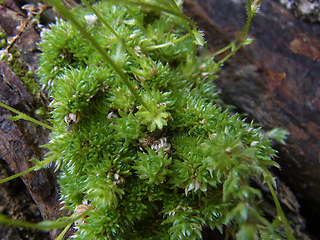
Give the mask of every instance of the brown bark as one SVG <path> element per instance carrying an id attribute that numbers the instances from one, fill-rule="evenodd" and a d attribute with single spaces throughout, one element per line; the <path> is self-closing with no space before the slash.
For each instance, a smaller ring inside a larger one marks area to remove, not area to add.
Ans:
<path id="1" fill-rule="evenodd" d="M 6 163 L 1 165 L 3 171 L 8 168 L 11 175 L 23 171 L 35 165 L 28 160 L 33 159 L 42 160 L 45 152 L 40 146 L 47 142 L 49 131 L 44 128 L 23 120 L 13 121 L 7 118 L 16 114 L 0 107 L 0 159 Z M 25 194 L 25 188 L 18 183 L 12 185 L 9 183 L 1 186 L 3 191 L 9 193 L 1 199 L 1 205 L 5 202 L 10 202 L 8 198 L 11 192 L 12 203 L 22 204 L 19 207 L 8 204 L 8 208 L 1 210 L 5 213 L 11 213 L 17 217 L 21 214 L 23 220 L 32 220 L 29 213 L 29 218 L 23 217 L 27 214 L 18 213 L 19 209 L 23 211 L 30 208 L 30 204 L 35 207 L 33 200 L 40 210 L 43 219 L 54 220 L 62 215 L 60 209 L 58 189 L 55 175 L 52 167 L 27 174 L 21 177 L 22 180 L 28 190 L 28 194 Z M 35 96 L 30 95 L 17 75 L 11 69 L 11 65 L 0 61 L 0 101 L 32 117 L 37 118 L 34 113 L 39 104 L 35 104 Z M 15 45 L 21 53 L 21 59 L 27 66 L 29 70 L 35 72 L 37 68 L 38 53 L 35 51 L 37 42 L 40 40 L 39 34 L 32 28 L 28 28 L 21 36 Z M 6 5 L 0 5 L 0 24 L 1 30 L 5 32 L 8 37 L 13 37 L 18 33 L 16 28 L 20 23 L 20 19 L 26 17 L 14 3 L 13 1 L 6 1 Z M 12 195 L 12 186 L 19 186 L 19 190 L 16 189 Z M 15 233 L 19 233 L 19 229 L 10 228 Z M 44 235 L 40 233 L 41 239 L 45 239 Z M 33 219 L 38 221 L 42 219 L 38 217 Z M 1 178 L 5 177 L 8 174 L 2 174 Z M 18 201 L 25 197 L 25 201 Z M 17 234 L 13 239 L 18 239 Z M 52 235 L 56 234 L 52 231 Z"/>
<path id="2" fill-rule="evenodd" d="M 275 0 L 263 1 L 260 13 L 255 16 L 252 25 L 250 36 L 255 39 L 255 43 L 244 48 L 225 64 L 218 79 L 215 83 L 222 91 L 221 95 L 224 101 L 234 105 L 240 110 L 247 113 L 249 117 L 258 121 L 267 129 L 281 127 L 288 130 L 290 134 L 286 145 L 278 145 L 279 155 L 278 161 L 281 166 L 280 176 L 290 187 L 301 202 L 301 209 L 307 218 L 309 226 L 320 236 L 317 224 L 320 213 L 320 108 L 320 86 L 319 82 L 320 70 L 320 25 L 316 23 L 309 23 L 295 18 L 288 10 Z M 224 46 L 237 35 L 245 23 L 245 1 L 195 0 L 186 0 L 186 13 L 195 20 L 205 32 L 209 48 L 214 51 Z M 215 39 L 225 39 L 222 45 Z"/>
<path id="3" fill-rule="evenodd" d="M 16 114 L 13 114 L 4 108 L 0 108 L 0 158 L 6 162 L 10 170 L 14 173 L 19 173 L 33 166 L 29 160 L 33 158 L 39 160 L 43 159 L 43 152 L 39 147 L 46 143 L 49 132 L 45 129 L 34 125 L 30 122 L 21 120 L 14 122 L 7 118 Z M 40 209 L 42 216 L 46 219 L 55 220 L 59 215 L 59 209 L 58 194 L 56 178 L 50 169 L 43 169 L 38 171 L 27 174 L 21 177 L 24 183 L 27 187 L 31 196 Z M 20 81 L 11 71 L 5 63 L 0 63 L 0 100 L 10 106 L 30 116 L 34 116 L 33 99 L 26 91 Z"/>

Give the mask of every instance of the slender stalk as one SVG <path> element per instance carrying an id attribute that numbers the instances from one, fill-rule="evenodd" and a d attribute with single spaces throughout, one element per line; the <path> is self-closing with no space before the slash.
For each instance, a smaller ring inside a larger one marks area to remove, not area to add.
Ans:
<path id="1" fill-rule="evenodd" d="M 213 55 L 214 57 L 219 55 L 225 52 L 231 48 L 235 41 L 239 41 L 237 39 L 233 41 L 231 41 L 233 42 L 223 48 L 219 50 L 213 54 L 212 53 L 212 57 Z"/>
<path id="2" fill-rule="evenodd" d="M 82 1 L 86 6 L 89 9 L 94 13 L 97 17 L 109 30 L 110 31 L 113 33 L 118 40 L 123 41 L 123 39 L 118 34 L 110 25 L 99 13 L 99 12 L 95 10 L 87 0 L 82 0 Z"/>
<path id="3" fill-rule="evenodd" d="M 72 217 L 70 220 L 66 221 L 43 221 L 38 223 L 34 223 L 13 219 L 12 219 L 1 214 L 0 215 L 0 223 L 3 224 L 19 227 L 24 228 L 35 229 L 47 231 L 53 229 L 58 229 L 63 228 L 69 225 L 74 223 L 77 219 L 79 219 L 88 214 L 88 212 L 92 210 L 94 206 L 92 206 L 82 214 L 78 216 L 75 218 Z"/>
<path id="4" fill-rule="evenodd" d="M 98 11 L 94 9 L 88 1 L 84 0 L 81 1 L 92 11 L 105 26 L 109 29 L 120 42 L 124 45 L 126 49 L 130 54 L 131 56 L 135 58 L 135 60 L 141 64 L 140 60 L 135 52 L 129 47 L 128 46 L 125 41 L 110 25 L 101 15 Z"/>
<path id="5" fill-rule="evenodd" d="M 173 45 L 188 38 L 190 35 L 190 33 L 189 33 L 185 35 L 176 40 L 161 44 L 152 46 L 148 46 L 143 48 L 144 51 L 149 51 L 162 48 Z"/>
<path id="6" fill-rule="evenodd" d="M 63 222 L 51 221 L 44 221 L 37 223 L 33 223 L 19 220 L 15 219 L 12 219 L 1 214 L 0 215 L 0 223 L 3 224 L 19 227 L 24 228 L 35 229 L 49 231 L 47 230 L 63 228 L 71 223 L 72 223 L 76 220 L 73 219 L 68 221 Z"/>
<path id="7" fill-rule="evenodd" d="M 196 22 L 190 21 L 190 19 L 186 19 L 186 21 L 183 21 L 184 24 L 186 28 L 193 38 L 194 38 L 194 34 L 193 36 L 192 31 L 189 25 L 187 24 L 190 22 L 194 30 L 195 29 L 196 31 L 197 27 L 195 23 Z M 176 0 L 170 0 L 170 2 L 173 8 L 179 12 L 181 12 L 181 11 L 177 5 L 175 1 Z"/>
<path id="8" fill-rule="evenodd" d="M 70 224 L 66 226 L 62 232 L 61 232 L 57 238 L 54 239 L 56 240 L 62 240 L 64 236 L 72 225 L 74 223 L 70 223 Z"/>
<path id="9" fill-rule="evenodd" d="M 32 167 L 24 171 L 8 177 L 0 180 L 0 184 L 1 184 L 14 179 L 26 174 L 31 172 L 35 170 L 37 170 L 38 166 L 33 166 L 35 167 Z"/>
<path id="10" fill-rule="evenodd" d="M 231 48 L 232 50 L 232 46 L 236 45 L 237 42 L 239 42 L 237 46 L 226 56 L 217 63 L 218 65 L 219 66 L 220 66 L 236 53 L 245 43 L 246 40 L 249 32 L 252 19 L 257 8 L 256 7 L 253 11 L 252 9 L 252 5 L 251 0 L 248 0 L 247 2 L 248 18 L 246 23 L 240 34 L 239 33 L 238 37 L 227 46 L 217 52 L 212 55 L 215 56 L 219 55 L 228 50 Z"/>
<path id="11" fill-rule="evenodd" d="M 61 2 L 60 0 L 59 1 L 53 0 L 46 0 L 57 9 L 59 13 L 71 22 L 80 32 L 90 43 L 98 52 L 103 58 L 107 63 L 109 63 L 114 70 L 119 76 L 120 78 L 123 82 L 129 89 L 134 96 L 140 103 L 143 107 L 145 107 L 151 113 L 151 109 L 136 91 L 130 82 L 125 73 L 112 59 L 105 51 L 100 45 L 97 40 L 93 38 L 74 16 Z"/>
<path id="12" fill-rule="evenodd" d="M 8 181 L 12 180 L 21 176 L 29 173 L 33 171 L 36 171 L 43 168 L 47 166 L 56 160 L 53 158 L 48 158 L 44 161 L 38 161 L 34 159 L 30 161 L 36 164 L 36 165 L 24 171 L 8 177 L 0 180 L 0 184 L 1 184 Z"/>
<path id="13" fill-rule="evenodd" d="M 1 102 L 0 101 L 0 106 L 1 106 L 17 114 L 18 114 L 18 116 L 14 116 L 14 118 L 28 120 L 26 121 L 30 121 L 36 124 L 44 127 L 50 130 L 54 130 L 54 128 L 53 127 L 49 125 L 39 121 L 19 111 Z"/>
<path id="14" fill-rule="evenodd" d="M 291 230 L 286 218 L 282 209 L 279 201 L 277 197 L 273 187 L 270 181 L 266 181 L 267 184 L 271 193 L 276 206 L 278 217 L 279 215 L 284 226 L 285 230 L 288 240 L 295 240 L 295 238 L 291 231 Z"/>

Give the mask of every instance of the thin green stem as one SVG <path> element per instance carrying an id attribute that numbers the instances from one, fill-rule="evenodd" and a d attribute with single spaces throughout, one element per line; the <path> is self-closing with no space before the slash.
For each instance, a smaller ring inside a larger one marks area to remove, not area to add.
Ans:
<path id="1" fill-rule="evenodd" d="M 127 45 L 125 41 L 112 27 L 101 15 L 97 10 L 95 10 L 89 2 L 85 0 L 82 0 L 83 3 L 92 11 L 105 26 L 109 29 L 120 42 L 124 45 L 126 49 L 132 57 L 134 57 L 135 60 L 141 64 L 141 62 L 139 58 L 135 52 Z"/>
<path id="2" fill-rule="evenodd" d="M 252 10 L 252 5 L 250 0 L 248 0 L 247 3 L 248 18 L 246 23 L 240 34 L 239 34 L 235 40 L 234 40 L 227 46 L 217 52 L 212 55 L 215 56 L 219 55 L 223 53 L 231 48 L 232 49 L 230 53 L 218 62 L 217 65 L 220 66 L 236 53 L 241 47 L 245 45 L 245 40 L 246 42 L 247 38 L 249 32 L 252 19 L 254 15 L 254 11 L 258 9 Z M 232 47 L 236 45 L 236 46 L 233 50 Z"/>
<path id="3" fill-rule="evenodd" d="M 190 21 L 191 20 L 187 18 L 187 20 L 186 18 L 184 22 L 183 20 L 183 23 L 188 31 L 191 35 L 194 39 L 195 38 L 189 25 L 188 26 L 189 21 L 195 31 L 197 28 L 197 27 L 195 23 L 196 22 Z M 181 13 L 181 11 L 179 7 L 177 5 L 175 1 L 176 0 L 170 0 L 172 6 L 176 11 Z"/>
<path id="4" fill-rule="evenodd" d="M 0 184 L 1 184 L 8 181 L 12 180 L 21 176 L 29 173 L 33 171 L 36 171 L 43 168 L 47 166 L 56 160 L 53 158 L 48 158 L 44 161 L 39 161 L 34 159 L 30 160 L 32 162 L 36 164 L 36 166 L 34 166 L 24 171 L 8 177 L 0 180 Z"/>
<path id="5" fill-rule="evenodd" d="M 13 219 L 12 219 L 1 214 L 0 215 L 0 223 L 17 227 L 25 228 L 42 230 L 47 231 L 53 229 L 58 229 L 63 228 L 69 225 L 74 223 L 77 219 L 79 219 L 88 214 L 89 211 L 92 210 L 93 206 L 92 205 L 89 209 L 82 214 L 78 216 L 67 221 L 43 221 L 38 223 L 34 223 Z"/>
<path id="6" fill-rule="evenodd" d="M 3 224 L 14 226 L 18 227 L 25 228 L 35 229 L 49 231 L 47 230 L 63 228 L 71 223 L 72 223 L 76 220 L 71 220 L 63 222 L 51 221 L 43 221 L 38 223 L 34 223 L 18 220 L 9 218 L 1 214 L 0 215 L 0 223 Z"/>
<path id="7" fill-rule="evenodd" d="M 161 44 L 157 45 L 149 46 L 143 48 L 142 50 L 147 51 L 149 51 L 162 48 L 173 45 L 188 38 L 190 35 L 190 33 L 189 33 L 185 35 L 176 40 Z"/>
<path id="8" fill-rule="evenodd" d="M 14 179 L 26 174 L 27 174 L 35 170 L 37 170 L 37 168 L 39 167 L 36 166 L 32 167 L 24 171 L 11 176 L 0 180 L 0 184 L 1 184 Z"/>
<path id="9" fill-rule="evenodd" d="M 64 236 L 72 225 L 73 223 L 73 222 L 69 224 L 64 228 L 64 229 L 59 235 L 56 239 L 55 237 L 55 240 L 62 240 Z"/>
<path id="10" fill-rule="evenodd" d="M 96 39 L 93 38 L 74 16 L 61 2 L 60 0 L 59 1 L 53 0 L 46 0 L 57 9 L 59 13 L 71 22 L 79 31 L 84 37 L 84 38 L 90 42 L 90 43 L 98 52 L 104 59 L 107 63 L 111 65 L 111 66 L 118 75 L 123 82 L 129 89 L 134 96 L 140 103 L 143 107 L 145 107 L 150 113 L 151 109 L 140 96 L 136 91 L 133 86 L 130 82 L 125 73 L 112 59 L 101 46 Z"/>
<path id="11" fill-rule="evenodd" d="M 0 106 L 1 106 L 17 114 L 18 114 L 18 116 L 14 116 L 14 118 L 27 120 L 28 121 L 30 121 L 36 124 L 44 127 L 50 130 L 54 130 L 54 128 L 53 127 L 49 125 L 39 121 L 19 111 L 1 102 L 0 101 Z"/>
<path id="12" fill-rule="evenodd" d="M 231 41 L 233 42 L 229 44 L 223 48 L 212 54 L 213 57 L 217 56 L 225 52 L 231 48 L 232 48 L 232 44 L 237 40 L 233 40 L 235 41 Z"/>
<path id="13" fill-rule="evenodd" d="M 266 181 L 267 184 L 271 193 L 276 206 L 278 216 L 280 216 L 280 217 L 285 229 L 285 231 L 287 235 L 288 240 L 295 240 L 295 238 L 291 231 L 291 230 L 286 218 L 282 209 L 279 201 L 277 197 L 273 187 L 270 181 Z"/>
<path id="14" fill-rule="evenodd" d="M 110 31 L 113 33 L 118 40 L 123 41 L 119 34 L 108 24 L 108 23 L 99 13 L 99 12 L 95 10 L 87 0 L 82 0 L 82 1 L 97 17 L 109 30 Z"/>

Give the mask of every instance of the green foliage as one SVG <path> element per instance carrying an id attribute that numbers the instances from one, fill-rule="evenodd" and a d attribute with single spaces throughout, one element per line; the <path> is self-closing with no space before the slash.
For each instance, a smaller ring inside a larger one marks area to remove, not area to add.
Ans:
<path id="1" fill-rule="evenodd" d="M 74 237 L 80 239 L 202 239 L 201 230 L 207 226 L 238 239 L 256 239 L 260 236 L 269 236 L 269 240 L 280 238 L 275 228 L 258 209 L 262 197 L 260 191 L 250 186 L 249 180 L 254 177 L 270 183 L 271 175 L 266 167 L 277 165 L 272 159 L 276 152 L 271 147 L 270 140 L 258 129 L 218 106 L 217 93 L 212 85 L 220 65 L 211 57 L 197 55 L 197 45 L 204 45 L 203 35 L 195 28 L 195 24 L 181 13 L 179 1 L 119 1 L 120 6 L 114 5 L 112 1 L 102 1 L 93 5 L 98 19 L 86 8 L 73 9 L 73 25 L 63 20 L 58 20 L 43 36 L 40 46 L 42 51 L 39 72 L 43 84 L 47 86 L 53 100 L 51 104 L 53 129 L 50 141 L 45 147 L 49 150 L 45 162 L 55 162 L 60 169 L 59 184 L 64 207 L 78 216 L 86 210 L 91 209 L 76 223 L 78 230 Z M 251 19 L 253 15 L 250 3 L 247 10 Z"/>
<path id="2" fill-rule="evenodd" d="M 168 155 L 164 155 L 163 148 L 160 149 L 158 153 L 154 152 L 152 149 L 148 148 L 146 153 L 142 153 L 138 152 L 139 157 L 140 159 L 135 162 L 135 167 L 134 165 L 133 169 L 137 170 L 137 174 L 140 179 L 146 179 L 148 184 L 159 184 L 164 182 L 166 178 L 166 177 L 170 171 L 167 167 L 171 165 L 172 160 L 170 157 L 168 160 Z"/>
<path id="3" fill-rule="evenodd" d="M 285 144 L 285 140 L 289 134 L 289 132 L 283 129 L 279 128 L 275 128 L 271 130 L 266 133 L 266 137 L 267 136 L 272 139 L 276 140 L 278 143 Z"/>
<path id="4" fill-rule="evenodd" d="M 149 108 L 151 111 L 148 110 L 143 107 L 139 107 L 139 109 L 137 113 L 136 112 L 136 117 L 142 118 L 141 119 L 141 123 L 145 125 L 147 125 L 147 129 L 151 132 L 155 131 L 157 129 L 162 130 L 164 126 L 167 126 L 167 122 L 171 117 L 170 113 L 166 111 L 167 107 L 166 101 L 161 101 L 161 99 L 164 99 L 169 97 L 170 93 L 166 92 L 162 93 L 162 94 L 157 90 L 149 92 L 148 92 L 144 95 L 144 99 L 147 104 L 148 104 Z"/>

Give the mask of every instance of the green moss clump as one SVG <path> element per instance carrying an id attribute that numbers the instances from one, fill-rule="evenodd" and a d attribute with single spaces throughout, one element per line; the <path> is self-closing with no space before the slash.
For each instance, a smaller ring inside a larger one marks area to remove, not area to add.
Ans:
<path id="1" fill-rule="evenodd" d="M 278 165 L 271 159 L 275 154 L 268 140 L 259 129 L 216 105 L 219 101 L 212 82 L 216 77 L 218 67 L 212 58 L 198 55 L 198 50 L 192 37 L 185 37 L 185 26 L 180 18 L 174 15 L 136 5 L 128 7 L 114 5 L 107 1 L 102 1 L 93 6 L 125 41 L 125 45 L 85 8 L 74 9 L 77 18 L 125 73 L 129 81 L 144 102 L 143 107 L 109 64 L 105 62 L 95 49 L 70 23 L 59 19 L 44 36 L 40 45 L 42 52 L 39 71 L 42 83 L 48 87 L 52 97 L 53 130 L 50 142 L 45 146 L 51 151 L 46 155 L 61 166 L 59 181 L 61 188 L 61 200 L 65 203 L 64 208 L 79 214 L 81 208 L 94 207 L 77 225 L 76 239 L 202 239 L 201 230 L 206 226 L 231 235 L 236 239 L 257 239 L 263 235 L 267 239 L 280 239 L 273 226 L 259 210 L 259 203 L 262 199 L 260 191 L 250 186 L 249 179 L 253 177 L 270 181 L 272 177 L 266 167 Z M 182 39 L 175 44 L 167 44 L 177 39 Z M 156 6 L 158 1 L 146 1 Z"/>

